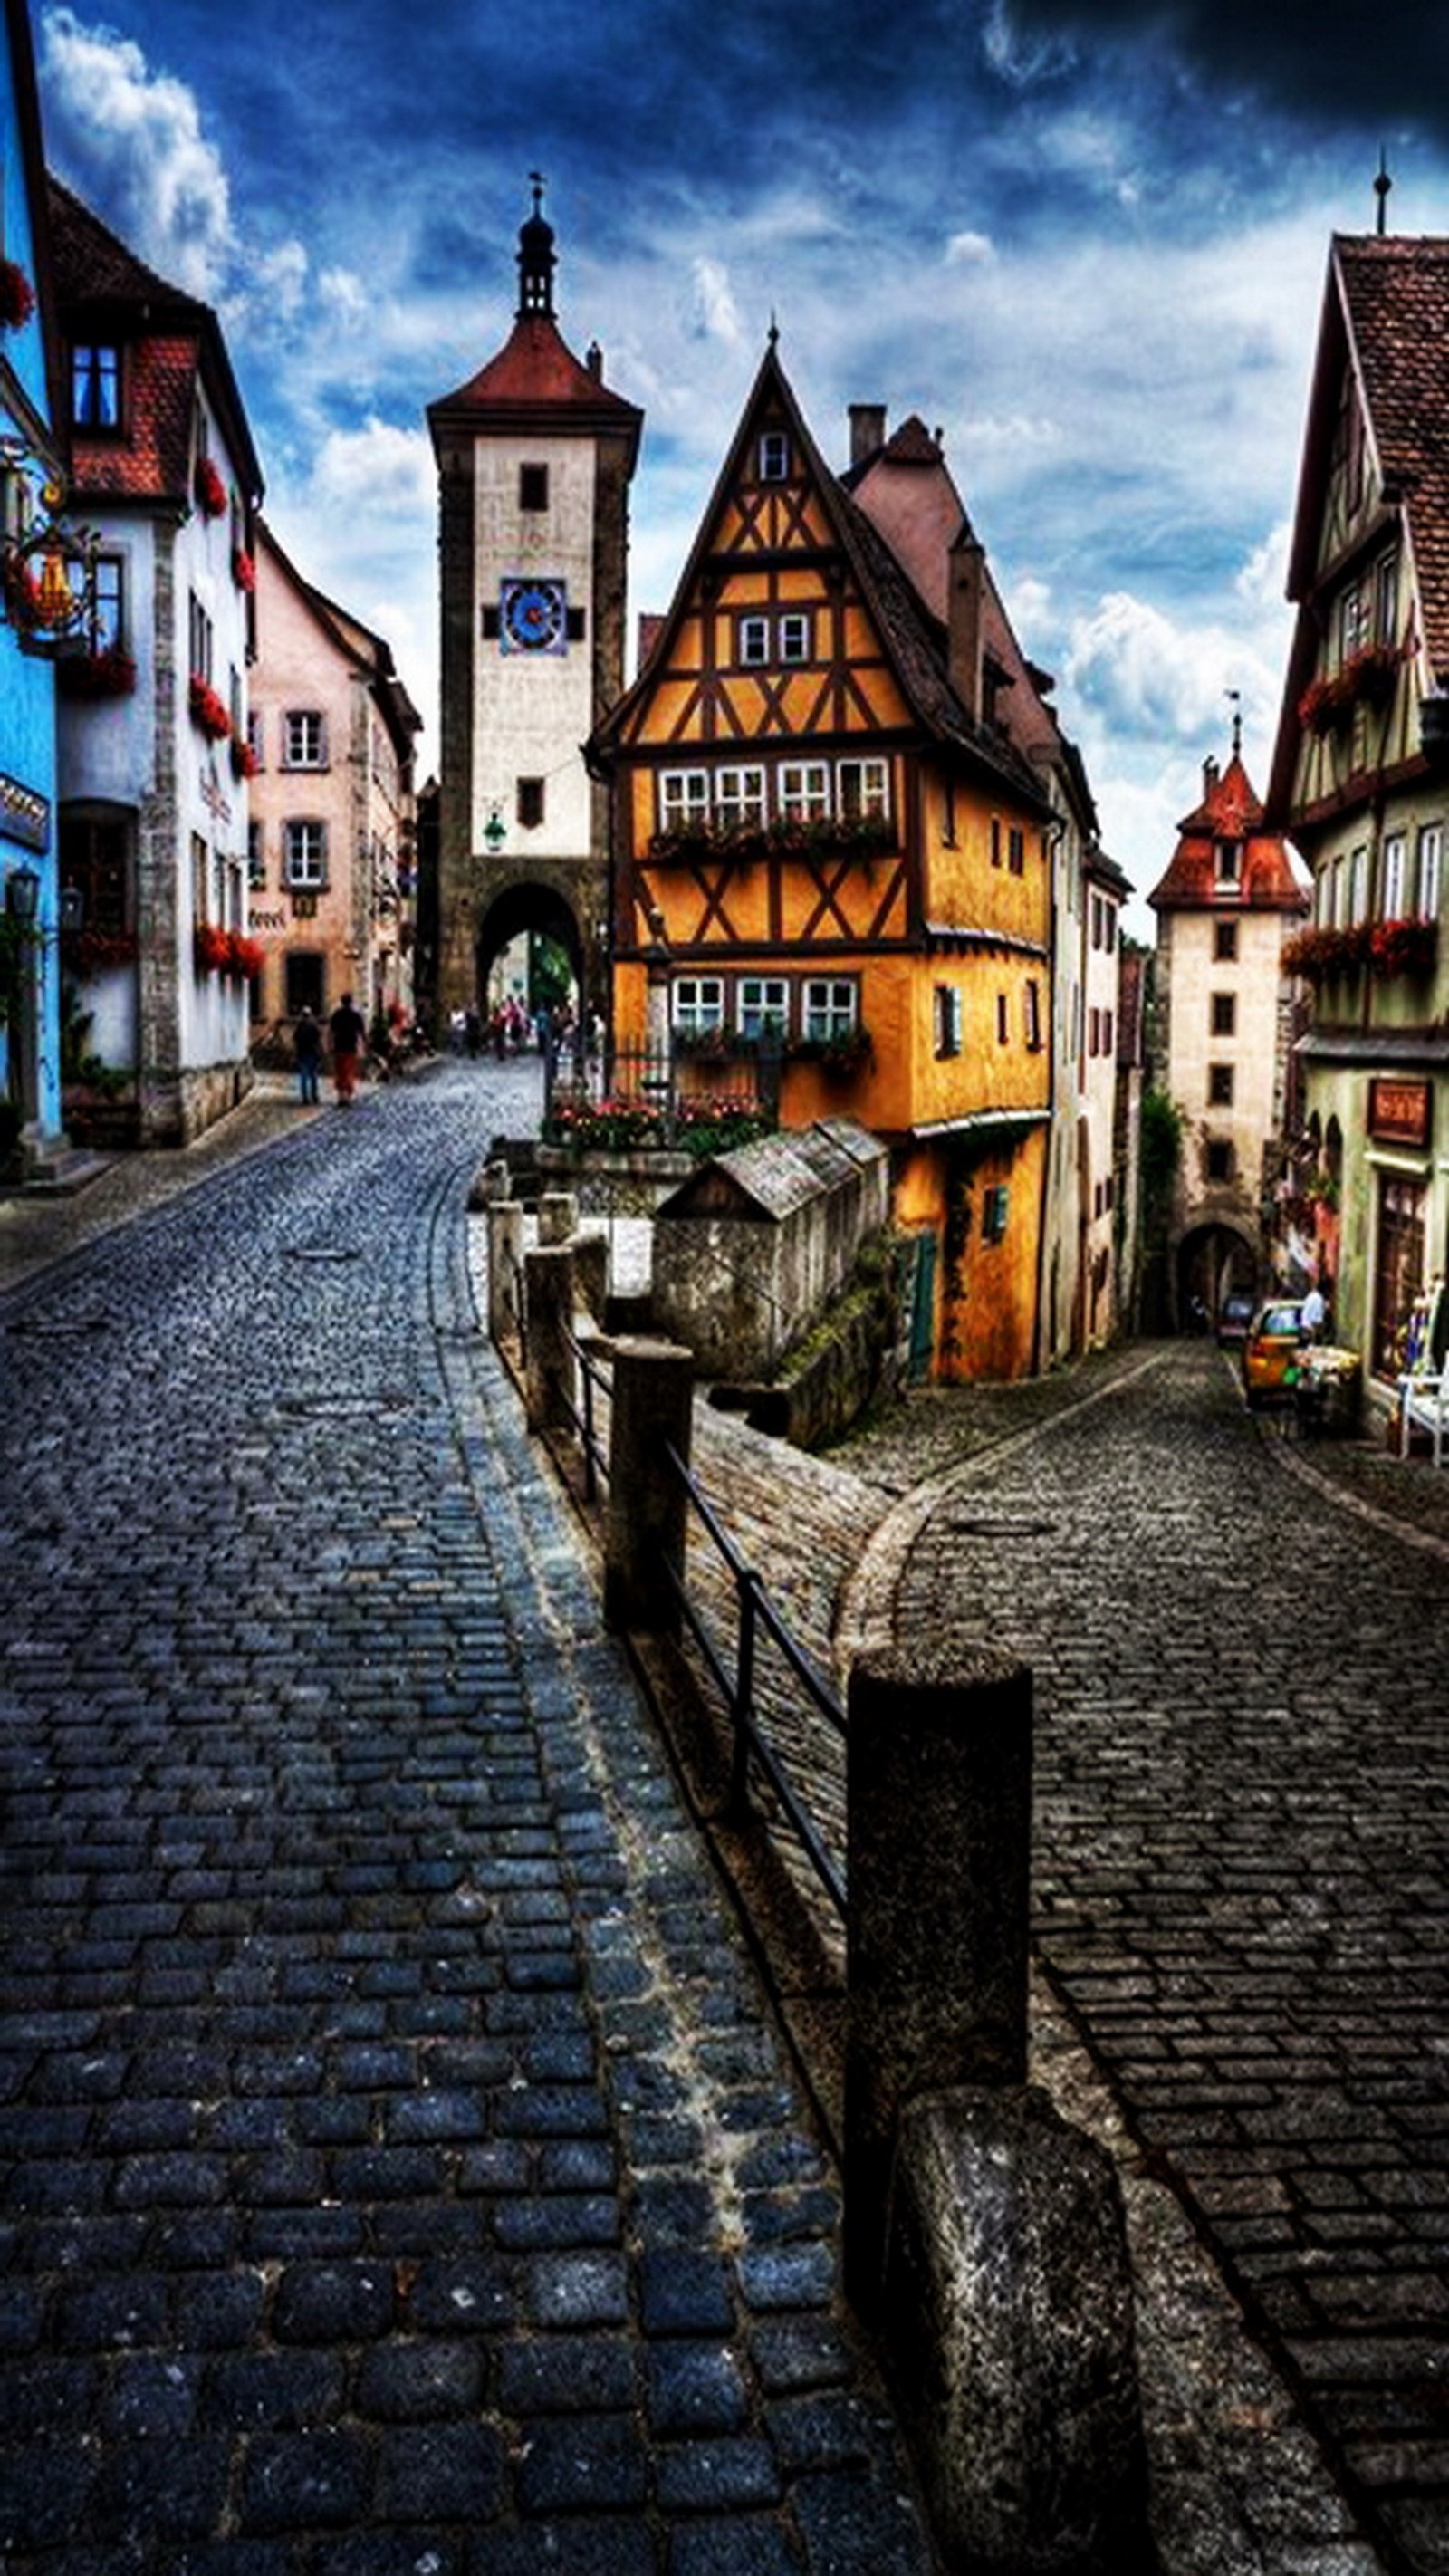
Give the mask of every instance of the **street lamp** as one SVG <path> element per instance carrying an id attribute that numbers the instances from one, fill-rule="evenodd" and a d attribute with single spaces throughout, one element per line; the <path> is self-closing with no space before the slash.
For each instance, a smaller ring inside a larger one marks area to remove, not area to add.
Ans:
<path id="1" fill-rule="evenodd" d="M 8 873 L 5 891 L 6 909 L 13 920 L 23 928 L 33 927 L 37 917 L 41 880 L 37 871 L 27 865 L 23 865 Z"/>

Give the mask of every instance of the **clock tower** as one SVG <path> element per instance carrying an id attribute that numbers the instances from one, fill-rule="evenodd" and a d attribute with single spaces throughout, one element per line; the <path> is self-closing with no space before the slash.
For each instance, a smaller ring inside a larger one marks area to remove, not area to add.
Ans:
<path id="1" fill-rule="evenodd" d="M 581 749 L 623 689 L 629 485 L 637 458 L 643 413 L 605 386 L 598 347 L 578 361 L 560 336 L 554 309 L 555 235 L 542 214 L 542 181 L 534 175 L 532 213 L 519 230 L 519 301 L 510 338 L 468 383 L 427 407 L 438 473 L 441 620 L 436 1003 L 440 1018 L 484 1003 L 489 966 L 507 942 L 528 929 L 550 932 L 571 954 L 582 1010 L 607 1007 L 608 819 L 606 791 L 588 778 Z"/>

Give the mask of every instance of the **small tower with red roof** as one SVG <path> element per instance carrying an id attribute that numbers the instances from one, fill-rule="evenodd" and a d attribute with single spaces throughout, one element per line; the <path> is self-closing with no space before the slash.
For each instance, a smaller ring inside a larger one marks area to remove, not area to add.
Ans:
<path id="1" fill-rule="evenodd" d="M 534 173 L 532 211 L 519 230 L 517 307 L 509 339 L 470 380 L 428 408 L 439 487 L 441 648 L 436 1001 L 440 1016 L 484 1005 L 489 967 L 506 944 L 526 930 L 546 931 L 571 954 L 582 1012 L 605 1001 L 604 932 L 607 919 L 607 816 L 603 792 L 587 776 L 580 748 L 623 687 L 628 503 L 643 414 L 605 385 L 599 348 L 578 360 L 561 337 L 554 306 L 555 234 L 542 212 L 543 180 Z"/>
<path id="2" fill-rule="evenodd" d="M 1184 1117 L 1169 1254 L 1168 1305 L 1173 1320 L 1184 1323 L 1199 1309 L 1215 1322 L 1230 1293 L 1254 1293 L 1267 1285 L 1273 1257 L 1264 1222 L 1289 1107 L 1292 986 L 1282 967 L 1282 945 L 1309 905 L 1282 838 L 1268 831 L 1241 757 L 1241 719 L 1235 716 L 1231 756 L 1225 770 L 1206 760 L 1202 801 L 1181 823 L 1173 861 L 1149 898 L 1158 921 L 1155 979 L 1159 1025 L 1157 1081 Z"/>

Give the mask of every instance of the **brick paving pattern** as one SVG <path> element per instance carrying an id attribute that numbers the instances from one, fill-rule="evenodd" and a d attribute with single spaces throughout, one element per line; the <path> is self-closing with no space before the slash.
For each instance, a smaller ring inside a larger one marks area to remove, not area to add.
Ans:
<path id="1" fill-rule="evenodd" d="M 843 1453 L 856 1468 L 904 1485 L 930 1464 L 934 1485 L 901 1505 L 895 1550 L 876 1547 L 870 1577 L 908 1630 L 953 1619 L 1015 1647 L 1036 1669 L 1038 1718 L 1035 1921 L 1038 1951 L 1150 2159 L 1172 2180 L 1324 2441 L 1388 2563 L 1427 2576 L 1449 2571 L 1449 1735 L 1449 1479 L 1365 1445 L 1293 1444 L 1277 1421 L 1254 1426 L 1219 1355 L 1203 1343 L 1097 1362 L 1053 1419 L 1051 1386 L 927 1404 Z"/>
<path id="2" fill-rule="evenodd" d="M 837 2190 L 740 1944 L 502 1375 L 476 1332 L 462 1256 L 464 1196 L 500 1108 L 470 1067 L 451 1067 L 315 1121 L 107 1237 L 59 1219 L 50 1240 L 76 1248 L 0 1297 L 6 1387 L 0 1701 L 5 1981 L 0 2036 L 0 2550 L 10 2576 L 804 2576 L 924 2576 L 931 2565 L 894 2429 L 836 2292 Z"/>

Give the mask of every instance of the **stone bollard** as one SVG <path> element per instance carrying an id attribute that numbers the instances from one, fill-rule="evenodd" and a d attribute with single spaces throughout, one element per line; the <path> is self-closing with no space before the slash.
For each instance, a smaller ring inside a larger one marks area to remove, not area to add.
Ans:
<path id="1" fill-rule="evenodd" d="M 573 1240 L 577 1292 L 580 1303 L 597 1324 L 602 1325 L 609 1295 L 609 1241 L 603 1232 L 578 1233 Z"/>
<path id="2" fill-rule="evenodd" d="M 470 1188 L 468 1203 L 471 1212 L 481 1212 L 494 1203 L 506 1200 L 511 1196 L 511 1174 L 507 1159 L 495 1159 L 482 1166 L 475 1176 Z"/>
<path id="3" fill-rule="evenodd" d="M 890 2176 L 901 2109 L 914 2094 L 960 2085 L 1020 2083 L 1026 2072 L 1032 1711 L 1030 1670 L 1005 1653 L 947 1635 L 869 1651 L 856 1658 L 849 1680 L 847 1790 L 848 1988 L 845 2111 L 845 2262 L 848 2293 L 864 2316 L 879 2314 Z"/>
<path id="4" fill-rule="evenodd" d="M 571 1428 L 577 1407 L 577 1364 L 571 1340 L 575 1300 L 572 1250 L 565 1244 L 530 1250 L 524 1257 L 526 1343 L 525 1408 L 529 1429 L 537 1433 L 560 1427 Z"/>
<path id="5" fill-rule="evenodd" d="M 668 1572 L 683 1580 L 689 1498 L 663 1452 L 667 1442 L 687 1467 L 690 1457 L 694 1378 L 692 1353 L 680 1346 L 647 1339 L 622 1338 L 614 1347 L 608 1505 L 605 1540 L 604 1617 L 611 1630 L 674 1635 L 680 1627 L 680 1607 Z"/>
<path id="6" fill-rule="evenodd" d="M 884 2340 L 888 2370 L 918 2457 L 945 2568 L 976 2576 L 1128 2576 L 1145 2566 L 1145 2488 L 1125 2223 L 1116 2171 L 1105 2151 L 1063 2122 L 1045 2095 L 1026 2086 L 1032 1718 L 1030 1670 L 1006 1653 L 949 1634 L 904 1651 L 895 1645 L 861 1654 L 850 1673 L 847 1796 L 848 1927 L 844 2249 L 847 2292 Z"/>
<path id="7" fill-rule="evenodd" d="M 1133 2301 L 1121 2190 L 1109 2153 L 1064 2122 L 1044 2092 L 1015 2086 L 934 2093 L 909 2102 L 901 2119 L 884 2287 L 885 2333 L 893 2386 L 919 2462 L 944 2567 L 976 2576 L 1128 2576 L 1155 2564 L 1147 2544 L 1145 2462 L 1133 2337 Z"/>
<path id="8" fill-rule="evenodd" d="M 541 1246 L 556 1246 L 570 1241 L 577 1233 L 578 1209 L 575 1194 L 561 1191 L 546 1191 L 541 1194 L 538 1204 L 538 1241 Z"/>
<path id="9" fill-rule="evenodd" d="M 524 1210 L 519 1202 L 497 1201 L 487 1204 L 487 1279 L 489 1336 L 495 1345 L 519 1339 L 521 1328 L 520 1304 L 524 1233 Z"/>

